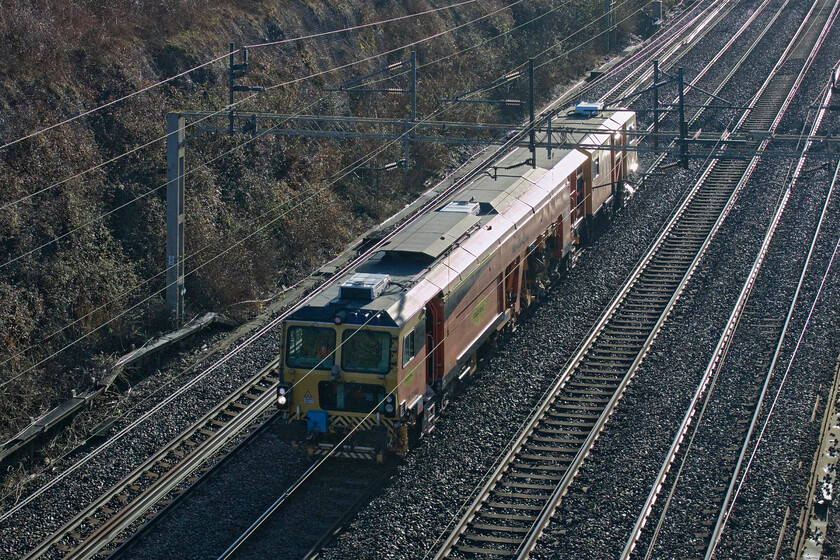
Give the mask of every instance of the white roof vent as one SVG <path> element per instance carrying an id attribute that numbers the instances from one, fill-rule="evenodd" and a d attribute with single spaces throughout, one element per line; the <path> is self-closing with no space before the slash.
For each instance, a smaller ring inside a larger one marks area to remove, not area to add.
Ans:
<path id="1" fill-rule="evenodd" d="M 471 200 L 467 202 L 461 201 L 451 201 L 439 210 L 441 212 L 457 213 L 479 215 L 480 203 Z"/>
<path id="2" fill-rule="evenodd" d="M 598 116 L 603 109 L 603 102 L 580 102 L 575 107 L 575 115 L 583 116 L 587 117 L 594 116 Z"/>
<path id="3" fill-rule="evenodd" d="M 389 284 L 390 276 L 383 274 L 356 273 L 340 285 L 339 290 L 339 299 L 350 299 L 372 301 L 382 294 Z"/>

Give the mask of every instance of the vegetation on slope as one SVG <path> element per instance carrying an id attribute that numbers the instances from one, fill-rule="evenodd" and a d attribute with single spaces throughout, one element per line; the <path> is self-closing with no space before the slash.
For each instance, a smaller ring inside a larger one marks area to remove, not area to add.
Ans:
<path id="1" fill-rule="evenodd" d="M 0 149 L 0 375 L 3 401 L 0 436 L 8 436 L 69 391 L 88 387 L 110 355 L 122 353 L 169 326 L 162 296 L 165 240 L 165 114 L 170 111 L 223 109 L 227 104 L 227 57 L 99 111 Z M 424 182 L 448 166 L 453 154 L 438 144 L 413 147 L 413 169 L 389 172 L 374 182 L 371 172 L 340 173 L 382 143 L 207 134 L 192 139 L 187 156 L 186 216 L 187 296 L 190 314 L 206 309 L 244 310 L 237 302 L 266 298 L 323 262 L 364 228 L 385 218 L 423 190 Z M 422 12 L 444 4 L 427 0 L 381 0 L 374 2 L 251 0 L 70 0 L 66 2 L 37 1 L 0 3 L 0 43 L 6 55 L 0 59 L 0 144 L 9 143 L 225 54 L 230 42 L 240 45 L 270 42 Z M 452 96 L 493 80 L 549 48 L 538 60 L 537 91 L 545 100 L 553 87 L 602 57 L 600 38 L 566 56 L 561 53 L 600 31 L 601 0 L 480 0 L 410 19 L 312 39 L 249 49 L 251 71 L 243 82 L 269 88 L 237 107 L 246 111 L 298 112 L 403 118 L 408 111 L 407 96 L 334 94 L 322 90 L 418 52 L 420 117 L 440 108 L 437 98 Z M 442 112 L 442 118 L 483 121 L 522 120 L 521 112 L 483 105 Z M 401 148 L 392 146 L 371 161 L 373 167 L 401 158 Z M 493 94 L 506 97 L 525 94 L 520 85 L 511 84 Z M 628 0 L 618 15 L 620 21 L 644 4 Z M 405 77 L 394 77 L 389 86 L 405 87 Z M 405 47 L 432 35 L 434 39 Z"/>

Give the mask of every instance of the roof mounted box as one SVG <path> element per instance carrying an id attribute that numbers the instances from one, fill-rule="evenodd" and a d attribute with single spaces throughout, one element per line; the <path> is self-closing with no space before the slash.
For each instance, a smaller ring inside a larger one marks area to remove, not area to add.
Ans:
<path id="1" fill-rule="evenodd" d="M 603 102 L 581 102 L 576 105 L 574 113 L 576 115 L 588 117 L 593 116 L 598 116 L 603 109 Z"/>
<path id="2" fill-rule="evenodd" d="M 339 299 L 350 299 L 372 301 L 382 294 L 389 284 L 391 276 L 382 274 L 356 273 L 340 285 L 339 290 Z"/>
<path id="3" fill-rule="evenodd" d="M 472 201 L 451 201 L 439 210 L 441 212 L 445 212 L 466 214 L 479 215 L 480 205 L 478 202 Z"/>

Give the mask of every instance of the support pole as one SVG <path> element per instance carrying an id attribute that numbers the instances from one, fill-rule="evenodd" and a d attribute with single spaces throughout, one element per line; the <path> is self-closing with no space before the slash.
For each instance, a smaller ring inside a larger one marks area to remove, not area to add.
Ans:
<path id="1" fill-rule="evenodd" d="M 416 125 L 417 113 L 417 78 L 416 51 L 412 51 L 410 56 L 411 76 L 411 84 L 410 88 L 411 100 L 411 106 L 410 123 L 407 123 L 405 132 L 404 155 L 404 166 L 407 170 L 409 166 L 410 147 L 411 137 L 414 133 L 414 126 Z"/>
<path id="2" fill-rule="evenodd" d="M 536 168 L 536 142 L 535 119 L 535 106 L 534 83 L 534 59 L 530 57 L 528 65 L 529 85 L 529 115 L 530 137 L 530 147 L 532 168 Z"/>
<path id="3" fill-rule="evenodd" d="M 416 123 L 417 113 L 417 80 L 416 51 L 412 51 L 410 60 L 411 68 L 411 118 L 412 126 Z"/>
<path id="4" fill-rule="evenodd" d="M 604 0 L 604 25 L 605 47 L 605 52 L 608 53 L 611 51 L 611 43 L 610 38 L 611 26 L 611 22 L 612 0 Z"/>
<path id="5" fill-rule="evenodd" d="M 166 305 L 172 314 L 176 326 L 180 326 L 183 319 L 184 308 L 184 187 L 185 153 L 184 141 L 185 137 L 185 117 L 178 113 L 168 113 L 167 118 L 167 192 L 166 215 L 167 244 L 166 257 Z"/>
<path id="6" fill-rule="evenodd" d="M 551 160 L 552 154 L 552 117 L 550 114 L 547 118 L 547 158 Z"/>
<path id="7" fill-rule="evenodd" d="M 680 134 L 680 161 L 681 165 L 684 169 L 688 169 L 687 146 L 687 123 L 685 122 L 684 101 L 684 89 L 683 68 L 678 68 L 678 75 L 679 97 L 679 116 L 680 126 L 679 130 Z"/>
<path id="8" fill-rule="evenodd" d="M 232 41 L 229 45 L 229 104 L 230 108 L 229 117 L 229 134 L 233 136 L 234 130 L 234 112 L 233 108 L 234 104 L 234 88 L 235 80 L 234 61 L 235 47 Z"/>
<path id="9" fill-rule="evenodd" d="M 653 111 L 654 121 L 653 125 L 654 139 L 654 151 L 658 153 L 659 143 L 659 98 L 658 93 L 659 71 L 659 60 L 653 60 L 653 81 L 654 85 L 652 93 L 653 93 Z"/>
<path id="10" fill-rule="evenodd" d="M 405 120 L 404 134 L 404 138 L 403 142 L 404 146 L 404 167 L 407 168 L 409 167 L 409 160 L 410 140 L 411 132 L 412 120 L 408 114 Z"/>

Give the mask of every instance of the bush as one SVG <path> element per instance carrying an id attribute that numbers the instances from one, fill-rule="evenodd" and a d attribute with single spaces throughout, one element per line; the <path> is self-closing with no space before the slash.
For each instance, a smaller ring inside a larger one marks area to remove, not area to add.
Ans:
<path id="1" fill-rule="evenodd" d="M 4 360 L 2 383 L 82 337 L 86 337 L 9 386 L 4 398 L 18 398 L 20 406 L 6 406 L 0 429 L 7 436 L 71 388 L 83 389 L 92 379 L 85 371 L 95 356 L 120 352 L 153 336 L 162 325 L 165 192 L 165 112 L 221 109 L 227 105 L 227 59 L 223 59 L 151 90 L 2 150 L 0 208 L 0 242 L 10 263 L 0 266 L 0 360 Z M 187 315 L 264 297 L 297 280 L 339 251 L 348 240 L 409 202 L 460 153 L 439 145 L 419 144 L 412 147 L 412 170 L 345 172 L 381 142 L 346 141 L 197 134 L 191 127 L 186 182 Z M 362 2 L 251 0 L 72 0 L 65 2 L 9 2 L 0 4 L 0 44 L 9 55 L 0 59 L 0 145 L 143 88 L 227 52 L 228 43 L 259 43 L 365 23 L 430 9 L 429 0 Z M 506 33 L 556 5 L 548 0 L 539 0 L 504 10 L 501 0 L 493 0 L 356 32 L 250 50 L 250 74 L 241 82 L 270 88 L 239 107 L 243 111 L 311 112 L 404 118 L 408 111 L 408 96 L 327 94 L 321 90 L 410 56 L 409 48 L 309 80 L 272 87 L 388 50 L 501 10 L 477 23 L 416 46 L 420 65 L 419 115 L 429 115 L 440 108 L 436 99 L 460 93 L 492 80 L 568 35 L 602 9 L 598 1 L 570 4 L 525 29 Z M 590 63 L 598 55 L 597 44 L 539 69 L 540 96 L 547 97 L 552 86 Z M 441 117 L 474 121 L 523 120 L 523 113 L 485 105 L 449 108 Z M 391 146 L 368 163 L 373 168 L 402 158 L 402 145 Z M 521 83 L 486 95 L 524 95 Z M 407 76 L 393 75 L 383 85 L 407 88 Z"/>

